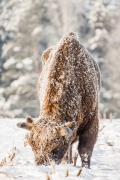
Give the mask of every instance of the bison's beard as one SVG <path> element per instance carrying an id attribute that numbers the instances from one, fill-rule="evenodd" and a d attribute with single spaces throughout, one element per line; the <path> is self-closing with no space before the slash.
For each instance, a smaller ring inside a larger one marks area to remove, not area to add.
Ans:
<path id="1" fill-rule="evenodd" d="M 36 165 L 40 166 L 38 165 L 50 165 L 50 161 L 53 160 L 56 164 L 60 164 L 62 160 L 62 159 L 64 156 L 69 146 L 69 143 L 64 140 L 64 137 L 60 142 L 58 146 L 49 153 L 48 156 L 42 154 L 41 156 L 38 156 L 38 152 L 37 155 L 34 151 L 35 157 L 35 159 Z"/>

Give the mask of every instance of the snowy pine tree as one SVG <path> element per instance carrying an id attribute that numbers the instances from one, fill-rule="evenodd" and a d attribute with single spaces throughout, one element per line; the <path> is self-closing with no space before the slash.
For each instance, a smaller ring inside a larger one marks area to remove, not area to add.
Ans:
<path id="1" fill-rule="evenodd" d="M 40 65 L 40 56 L 43 51 L 47 46 L 47 40 L 46 36 L 47 32 L 45 29 L 47 23 L 48 26 L 49 20 L 47 17 L 46 10 L 46 3 L 43 1 L 28 1 L 19 1 L 11 0 L 5 4 L 1 17 L 4 27 L 5 31 L 2 35 L 3 37 L 5 33 L 9 33 L 11 38 L 3 45 L 3 50 L 2 57 L 8 57 L 7 61 L 3 65 L 6 71 L 2 77 L 2 87 L 3 85 L 2 91 L 4 99 L 5 105 L 1 107 L 3 114 L 7 114 L 9 116 L 13 115 L 18 116 L 24 116 L 29 114 L 33 116 L 38 113 L 39 109 L 39 105 L 37 95 L 37 89 L 36 87 L 39 73 Z"/>
<path id="2" fill-rule="evenodd" d="M 119 0 L 77 0 L 78 1 L 70 0 L 66 0 L 63 2 L 59 0 L 28 0 L 30 1 L 24 0 L 19 1 L 13 0 L 0 0 L 0 28 L 1 26 L 0 35 L 0 107 L 0 116 L 9 116 L 24 117 L 28 115 L 35 117 L 39 115 L 39 105 L 36 87 L 41 66 L 40 58 L 42 53 L 47 47 L 55 45 L 63 35 L 68 31 L 73 31 L 77 32 L 80 38 L 80 42 L 84 44 L 87 47 L 99 64 L 101 72 L 102 82 L 100 102 L 100 112 L 104 111 L 115 112 L 118 117 L 120 105 L 119 102 L 119 62 L 119 42 L 119 9 L 120 5 Z M 114 81 L 118 83 L 115 85 Z"/>
<path id="3" fill-rule="evenodd" d="M 39 104 L 37 94 L 37 85 L 39 70 L 41 66 L 40 62 L 40 58 L 43 51 L 49 46 L 56 44 L 60 38 L 69 28 L 69 27 L 73 21 L 73 19 L 71 19 L 74 9 L 76 10 L 76 15 L 74 18 L 75 21 L 77 17 L 79 12 L 78 6 L 71 0 L 69 11 L 69 23 L 66 27 L 65 12 L 60 1 L 59 0 L 55 1 L 48 0 L 46 1 L 31 0 L 29 1 L 25 0 L 20 1 L 10 0 L 5 2 L 2 12 L 1 18 L 5 32 L 2 32 L 2 36 L 9 33 L 10 39 L 3 45 L 2 52 L 2 57 L 8 59 L 3 65 L 5 72 L 2 77 L 2 87 L 1 91 L 2 93 L 2 97 L 4 100 L 1 104 L 1 115 L 13 116 L 20 117 L 24 117 L 27 115 L 38 116 L 39 112 Z M 77 30 L 77 21 L 76 22 L 71 30 Z M 65 10 L 67 10 L 68 6 L 64 6 Z M 67 0 L 65 5 L 69 4 Z M 80 4 L 81 0 L 78 1 Z M 55 17 L 54 12 L 56 15 Z"/>
<path id="4" fill-rule="evenodd" d="M 108 114 L 111 112 L 115 112 L 115 108 L 112 107 L 115 106 L 116 106 L 114 102 L 113 100 L 112 102 L 112 95 L 114 94 L 113 89 L 113 84 L 111 83 L 110 85 L 110 82 L 112 78 L 111 70 L 111 65 L 107 56 L 108 52 L 110 55 L 111 51 L 109 53 L 109 43 L 111 38 L 111 34 L 113 31 L 113 35 L 115 33 L 114 26 L 115 28 L 117 21 L 118 23 L 119 11 L 117 4 L 115 4 L 119 1 L 99 0 L 100 1 L 90 0 L 91 9 L 87 16 L 89 21 L 88 20 L 90 27 L 90 33 L 89 38 L 90 36 L 87 46 L 88 48 L 91 52 L 97 61 L 99 65 L 101 72 L 101 87 L 100 106 L 100 111 L 103 112 L 108 112 Z M 111 106 L 111 103 L 113 103 L 113 106 Z M 118 53 L 116 50 L 116 54 Z"/>

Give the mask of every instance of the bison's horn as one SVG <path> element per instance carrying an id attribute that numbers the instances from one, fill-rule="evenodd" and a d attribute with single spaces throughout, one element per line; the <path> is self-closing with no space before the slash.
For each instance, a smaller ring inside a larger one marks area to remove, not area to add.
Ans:
<path id="1" fill-rule="evenodd" d="M 31 130 L 32 126 L 29 126 L 31 125 L 24 123 L 26 122 L 19 122 L 21 123 L 17 123 L 17 127 L 22 128 L 27 130 Z"/>
<path id="2" fill-rule="evenodd" d="M 66 125 L 65 126 L 70 128 L 71 127 L 76 123 L 72 122 L 68 122 L 64 124 Z"/>
<path id="3" fill-rule="evenodd" d="M 60 127 L 60 128 L 59 132 L 60 136 L 70 136 L 72 134 L 72 130 L 70 128 L 66 127 Z"/>

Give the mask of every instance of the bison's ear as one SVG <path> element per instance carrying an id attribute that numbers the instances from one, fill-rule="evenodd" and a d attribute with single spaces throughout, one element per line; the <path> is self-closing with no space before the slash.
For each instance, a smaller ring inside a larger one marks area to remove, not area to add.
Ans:
<path id="1" fill-rule="evenodd" d="M 31 117 L 27 117 L 26 122 L 29 123 L 33 123 L 33 119 Z"/>
<path id="2" fill-rule="evenodd" d="M 72 130 L 70 128 L 66 127 L 59 127 L 59 131 L 58 129 L 60 136 L 70 136 L 72 134 Z"/>
<path id="3" fill-rule="evenodd" d="M 19 122 L 21 123 L 17 123 L 17 127 L 22 128 L 27 130 L 31 130 L 32 126 L 31 124 L 23 122 Z"/>
<path id="4" fill-rule="evenodd" d="M 32 128 L 33 119 L 31 117 L 27 117 L 26 122 L 23 122 L 17 123 L 17 127 L 22 128 L 27 130 L 31 130 Z"/>

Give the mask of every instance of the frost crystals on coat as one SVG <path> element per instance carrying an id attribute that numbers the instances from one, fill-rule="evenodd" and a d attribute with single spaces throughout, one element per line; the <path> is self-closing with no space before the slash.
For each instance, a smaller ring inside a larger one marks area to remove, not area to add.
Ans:
<path id="1" fill-rule="evenodd" d="M 98 132 L 98 101 L 100 85 L 100 74 L 98 66 L 90 54 L 85 48 L 79 41 L 76 34 L 74 32 L 70 32 L 65 35 L 58 43 L 57 45 L 49 48 L 44 52 L 41 59 L 43 64 L 41 73 L 39 78 L 38 85 L 38 93 L 40 101 L 40 115 L 37 121 L 30 122 L 27 120 L 25 127 L 29 126 L 30 133 L 29 142 L 34 152 L 35 156 L 35 160 L 37 164 L 46 164 L 48 157 L 52 159 L 57 163 L 60 163 L 69 146 L 78 139 L 79 140 L 78 149 L 82 162 L 82 165 L 84 166 L 90 167 L 90 161 L 94 145 L 95 144 Z M 85 154 L 88 159 L 84 158 L 83 154 Z"/>

